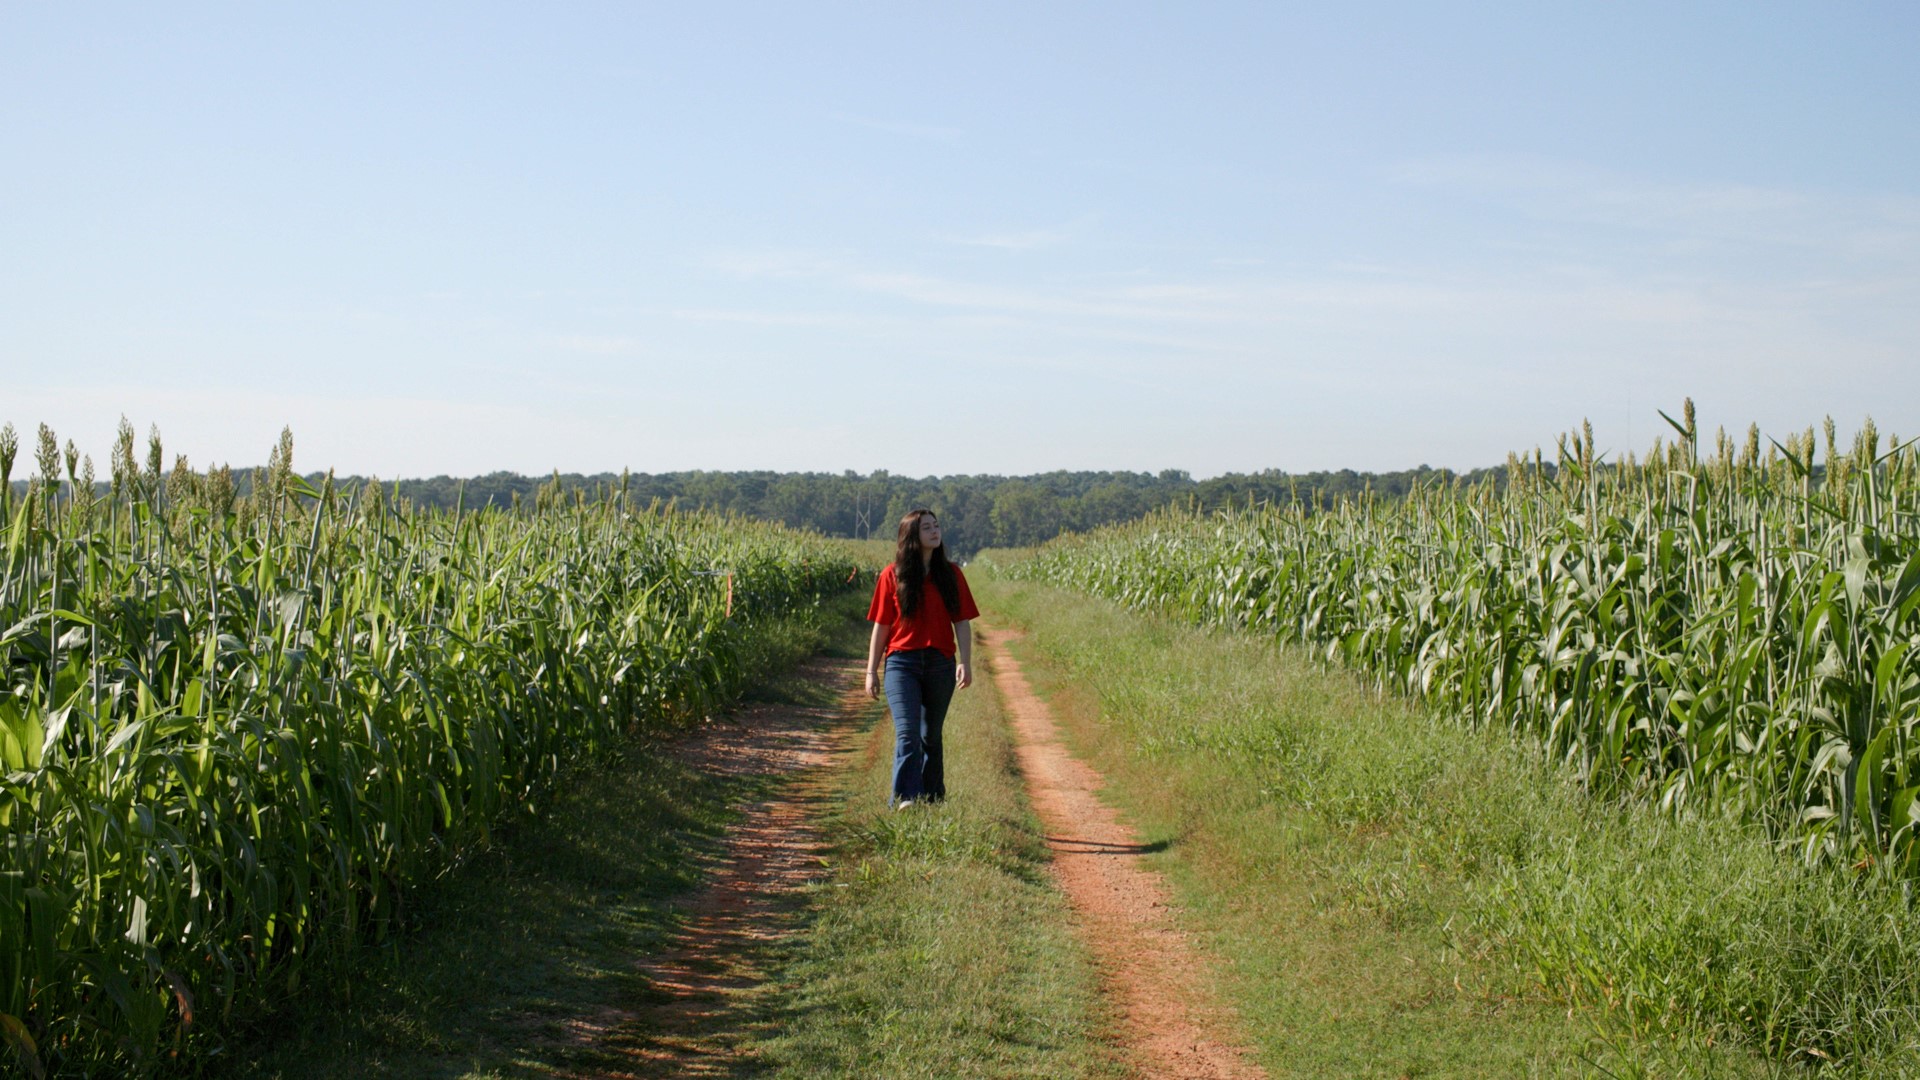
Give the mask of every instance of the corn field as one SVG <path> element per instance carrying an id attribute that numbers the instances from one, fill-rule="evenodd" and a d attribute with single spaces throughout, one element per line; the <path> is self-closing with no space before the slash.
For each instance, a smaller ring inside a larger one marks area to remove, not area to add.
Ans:
<path id="1" fill-rule="evenodd" d="M 1740 444 L 1723 434 L 1702 454 L 1691 401 L 1670 442 L 1657 443 L 1644 460 L 1600 461 L 1589 428 L 1562 438 L 1555 462 L 1510 457 L 1503 484 L 1426 488 L 1401 501 L 1356 500 L 1324 512 L 1290 505 L 1249 508 L 1207 516 L 1175 511 L 1053 544 L 1008 570 L 1013 576 L 1065 585 L 1196 622 L 1245 627 L 1300 643 L 1475 722 L 1504 725 L 1536 738 L 1600 789 L 1647 794 L 1669 809 L 1726 808 L 1758 817 L 1811 858 L 1838 858 L 1910 880 L 1919 871 L 1920 769 L 1920 457 L 1909 443 L 1884 446 L 1870 421 L 1847 448 L 1825 424 L 1824 455 L 1812 429 L 1763 448 L 1756 428 Z"/>
<path id="2" fill-rule="evenodd" d="M 772 526 L 629 507 L 621 492 L 543 492 L 537 506 L 432 514 L 395 504 L 376 483 L 351 496 L 294 476 L 288 435 L 245 498 L 228 471 L 164 470 L 157 434 L 139 463 L 132 429 L 123 423 L 108 485 L 96 492 L 92 465 L 42 427 L 36 472 L 22 496 L 10 481 L 19 447 L 11 426 L 0 433 L 0 655 L 7 681 L 0 698 L 0 1032 L 26 1070 L 138 1071 L 179 1053 L 236 1007 L 292 990 L 316 962 L 389 933 L 412 884 L 444 871 L 509 811 L 535 810 L 555 772 L 634 727 L 700 713 L 741 682 L 742 649 L 759 624 L 851 585 L 857 565 L 829 541 Z"/>

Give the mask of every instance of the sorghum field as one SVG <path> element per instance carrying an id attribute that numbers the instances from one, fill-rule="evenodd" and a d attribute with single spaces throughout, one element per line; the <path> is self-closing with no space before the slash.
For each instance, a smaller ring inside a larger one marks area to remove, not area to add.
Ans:
<path id="1" fill-rule="evenodd" d="M 96 489 L 92 465 L 42 427 L 35 474 L 22 498 L 10 482 L 19 446 L 10 425 L 0 436 L 0 660 L 7 682 L 0 699 L 0 1032 L 28 1071 L 132 1072 L 181 1053 L 233 1011 L 292 990 L 308 972 L 394 927 L 409 886 L 446 869 L 508 814 L 536 810 L 550 777 L 628 729 L 699 714 L 738 684 L 757 628 L 851 585 L 857 566 L 837 544 L 774 526 L 629 506 L 622 491 L 542 492 L 536 506 L 425 513 L 396 503 L 376 483 L 349 495 L 295 477 L 287 435 L 244 499 L 227 471 L 165 470 L 158 435 L 136 461 L 134 431 L 123 423 L 107 488 Z"/>
<path id="2" fill-rule="evenodd" d="M 1703 458 L 1689 401 L 1676 441 L 1618 465 L 1597 462 L 1590 433 L 1563 440 L 1554 468 L 1512 457 L 1505 487 L 1429 488 L 1402 502 L 1358 500 L 1325 512 L 1273 506 L 1207 516 L 1171 512 L 1055 545 L 1013 572 L 1204 622 L 1244 626 L 1303 643 L 1470 719 L 1524 730 L 1579 767 L 1596 787 L 1652 792 L 1662 806 L 1731 805 L 1764 819 L 1811 855 L 1857 860 L 1911 878 L 1920 868 L 1915 829 L 1920 773 L 1920 456 L 1910 444 L 1883 447 L 1870 422 L 1843 451 L 1828 422 L 1822 464 L 1813 430 L 1762 451 L 1757 428 L 1738 446 L 1723 435 Z"/>

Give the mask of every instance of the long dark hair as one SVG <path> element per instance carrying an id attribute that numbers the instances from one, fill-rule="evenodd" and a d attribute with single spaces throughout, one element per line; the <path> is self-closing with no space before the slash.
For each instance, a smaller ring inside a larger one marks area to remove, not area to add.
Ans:
<path id="1" fill-rule="evenodd" d="M 924 560 L 920 537 L 921 518 L 934 516 L 929 509 L 919 508 L 911 511 L 900 521 L 894 562 L 899 610 L 903 617 L 911 617 L 919 608 L 926 579 L 930 576 L 944 603 L 950 617 L 960 612 L 959 586 L 955 569 L 947 559 L 943 543 L 932 551 L 930 560 Z"/>

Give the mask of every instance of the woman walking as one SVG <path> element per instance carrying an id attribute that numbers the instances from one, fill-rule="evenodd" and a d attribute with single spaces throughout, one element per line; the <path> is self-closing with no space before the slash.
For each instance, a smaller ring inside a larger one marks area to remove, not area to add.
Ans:
<path id="1" fill-rule="evenodd" d="M 876 699 L 884 686 L 896 733 L 896 750 L 891 799 L 898 808 L 945 798 L 941 729 L 953 692 L 971 685 L 971 621 L 979 615 L 962 571 L 947 560 L 939 524 L 931 510 L 915 509 L 899 523 L 895 560 L 880 573 L 867 618 L 873 623 L 865 679 L 866 692 Z"/>

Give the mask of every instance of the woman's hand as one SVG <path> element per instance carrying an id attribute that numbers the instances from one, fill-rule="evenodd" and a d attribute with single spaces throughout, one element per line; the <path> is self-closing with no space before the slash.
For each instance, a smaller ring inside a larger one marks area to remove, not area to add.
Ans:
<path id="1" fill-rule="evenodd" d="M 890 633 L 890 624 L 872 623 L 865 675 L 865 690 L 870 698 L 876 699 L 880 696 L 883 683 L 880 672 L 886 656 L 885 644 Z"/>
<path id="2" fill-rule="evenodd" d="M 970 686 L 972 681 L 972 666 L 971 661 L 972 643 L 971 620 L 964 620 L 953 623 L 956 642 L 956 689 L 964 689 Z"/>

